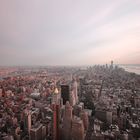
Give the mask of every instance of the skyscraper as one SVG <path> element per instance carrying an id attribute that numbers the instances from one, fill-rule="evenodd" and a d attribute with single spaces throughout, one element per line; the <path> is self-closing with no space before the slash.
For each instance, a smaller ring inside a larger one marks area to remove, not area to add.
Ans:
<path id="1" fill-rule="evenodd" d="M 70 92 L 69 85 L 61 85 L 61 96 L 63 100 L 63 105 L 65 105 L 68 100 L 69 102 L 70 96 Z"/>
<path id="2" fill-rule="evenodd" d="M 60 106 L 56 104 L 54 104 L 53 107 L 53 140 L 59 140 L 60 139 L 59 128 L 59 121 L 60 117 L 59 119 L 60 114 L 59 110 L 60 112 Z"/>
<path id="3" fill-rule="evenodd" d="M 42 140 L 42 124 L 36 124 L 30 131 L 30 140 Z"/>
<path id="4" fill-rule="evenodd" d="M 86 112 L 83 110 L 80 115 L 81 119 L 83 120 L 83 124 L 86 131 L 88 129 L 89 121 L 87 112 Z"/>
<path id="5" fill-rule="evenodd" d="M 60 94 L 57 88 L 56 87 L 52 96 L 52 104 L 60 104 L 60 97 L 61 99 Z"/>
<path id="6" fill-rule="evenodd" d="M 84 127 L 83 122 L 80 118 L 76 117 L 72 120 L 72 139 L 75 140 L 84 140 L 84 136 L 85 138 L 84 133 Z"/>
<path id="7" fill-rule="evenodd" d="M 60 138 L 59 133 L 59 127 L 60 113 L 60 94 L 57 88 L 55 88 L 52 99 L 53 111 L 53 140 L 59 140 L 59 136 Z"/>
<path id="8" fill-rule="evenodd" d="M 77 81 L 75 79 L 72 84 L 72 89 L 76 103 L 78 103 L 78 90 Z"/>
<path id="9" fill-rule="evenodd" d="M 77 103 L 76 102 L 75 96 L 73 91 L 74 90 L 70 91 L 70 105 L 73 106 Z"/>
<path id="10" fill-rule="evenodd" d="M 67 100 L 65 107 L 63 121 L 63 132 L 64 140 L 71 140 L 71 130 L 72 116 L 72 108 Z"/>
<path id="11" fill-rule="evenodd" d="M 24 117 L 24 128 L 27 132 L 28 130 L 28 133 L 30 133 L 31 125 L 31 112 L 29 110 L 25 110 Z"/>
<path id="12" fill-rule="evenodd" d="M 113 69 L 113 60 L 111 60 L 110 70 L 111 69 Z"/>

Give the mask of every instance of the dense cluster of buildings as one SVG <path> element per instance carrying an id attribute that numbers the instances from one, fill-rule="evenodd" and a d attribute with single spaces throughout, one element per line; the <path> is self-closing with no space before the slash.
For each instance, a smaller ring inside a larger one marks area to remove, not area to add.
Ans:
<path id="1" fill-rule="evenodd" d="M 2 74 L 0 81 L 0 139 L 5 140 L 136 140 L 140 138 L 140 76 L 133 73 L 129 73 L 118 67 L 114 66 L 113 61 L 109 67 L 108 65 L 102 66 L 97 66 L 85 68 L 73 67 L 59 67 L 21 68 L 9 70 L 8 76 Z"/>

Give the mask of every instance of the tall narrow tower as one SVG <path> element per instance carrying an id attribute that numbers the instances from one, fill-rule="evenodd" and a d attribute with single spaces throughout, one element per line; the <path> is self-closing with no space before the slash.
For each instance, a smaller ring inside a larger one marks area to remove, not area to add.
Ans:
<path id="1" fill-rule="evenodd" d="M 28 130 L 28 133 L 30 133 L 31 125 L 31 112 L 29 110 L 25 110 L 24 115 L 24 128 L 27 132 Z"/>
<path id="2" fill-rule="evenodd" d="M 55 88 L 52 99 L 53 113 L 53 140 L 59 140 L 60 138 L 59 131 L 59 127 L 60 113 L 60 94 L 57 88 Z"/>
<path id="3" fill-rule="evenodd" d="M 59 104 L 60 102 L 60 97 L 61 99 L 60 94 L 57 88 L 55 88 L 55 89 L 52 96 L 52 104 Z"/>
<path id="4" fill-rule="evenodd" d="M 111 62 L 110 68 L 113 69 L 113 59 Z"/>
<path id="5" fill-rule="evenodd" d="M 72 86 L 73 93 L 75 98 L 76 103 L 78 103 L 78 87 L 77 82 L 78 81 L 74 80 Z"/>
<path id="6" fill-rule="evenodd" d="M 64 115 L 63 120 L 63 130 L 64 140 L 71 140 L 71 132 L 72 118 L 72 108 L 67 100 L 65 107 Z"/>
<path id="7" fill-rule="evenodd" d="M 56 104 L 54 104 L 53 107 L 53 140 L 59 140 L 60 139 L 59 128 L 59 123 L 60 117 L 59 119 L 60 113 L 60 106 Z"/>

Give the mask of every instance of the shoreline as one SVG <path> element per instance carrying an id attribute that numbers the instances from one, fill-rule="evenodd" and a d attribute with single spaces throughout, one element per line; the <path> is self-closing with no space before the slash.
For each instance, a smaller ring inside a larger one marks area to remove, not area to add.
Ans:
<path id="1" fill-rule="evenodd" d="M 119 67 L 124 68 L 125 71 L 134 73 L 140 75 L 140 66 L 124 66 L 122 65 Z"/>

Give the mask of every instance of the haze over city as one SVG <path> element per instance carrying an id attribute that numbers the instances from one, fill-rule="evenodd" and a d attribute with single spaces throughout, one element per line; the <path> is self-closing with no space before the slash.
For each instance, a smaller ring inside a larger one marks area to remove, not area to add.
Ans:
<path id="1" fill-rule="evenodd" d="M 0 0 L 0 140 L 140 140 L 140 0 L 4 0 Z"/>
<path id="2" fill-rule="evenodd" d="M 0 1 L 0 65 L 80 65 L 103 64 L 110 62 L 110 60 L 114 60 L 116 63 L 125 64 L 140 64 L 140 0 L 119 0 L 115 1 L 109 0 L 91 0 L 87 1 L 81 0 L 68 0 L 70 1 L 62 0 L 50 0 L 52 1 L 44 0 L 39 1 L 37 0 L 23 0 L 25 1 L 14 0 L 10 1 L 6 0 L 2 1 Z"/>

